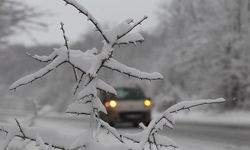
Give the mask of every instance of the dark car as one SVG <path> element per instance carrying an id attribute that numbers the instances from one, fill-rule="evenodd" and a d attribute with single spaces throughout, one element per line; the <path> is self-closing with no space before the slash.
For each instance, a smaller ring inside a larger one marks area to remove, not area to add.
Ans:
<path id="1" fill-rule="evenodd" d="M 144 122 L 142 123 L 147 124 L 150 122 L 151 118 L 151 100 L 145 96 L 145 94 L 141 88 L 137 87 L 118 87 L 120 88 L 115 88 L 117 92 L 117 96 L 113 95 L 101 94 L 102 99 L 108 113 L 107 115 L 103 114 L 101 114 L 101 118 L 108 122 L 112 125 L 115 125 L 115 123 L 126 122 L 132 122 L 135 127 L 139 124 L 137 123 Z"/>

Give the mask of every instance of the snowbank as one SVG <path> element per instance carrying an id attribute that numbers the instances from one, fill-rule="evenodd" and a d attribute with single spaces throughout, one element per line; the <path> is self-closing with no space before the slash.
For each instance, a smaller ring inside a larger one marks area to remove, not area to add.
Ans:
<path id="1" fill-rule="evenodd" d="M 210 125 L 221 126 L 231 128 L 250 128 L 250 111 L 238 111 L 218 112 L 206 112 L 191 110 L 193 111 L 188 111 L 180 112 L 177 114 L 175 114 L 176 122 L 177 124 L 180 123 L 200 124 L 205 125 L 203 124 Z M 155 112 L 152 114 L 154 118 L 155 117 L 159 115 L 161 113 L 157 112 Z"/>

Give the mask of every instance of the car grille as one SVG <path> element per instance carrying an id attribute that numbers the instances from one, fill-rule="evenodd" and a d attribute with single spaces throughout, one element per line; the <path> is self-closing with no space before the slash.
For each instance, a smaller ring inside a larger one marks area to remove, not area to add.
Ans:
<path id="1" fill-rule="evenodd" d="M 129 121 L 136 120 L 140 121 L 140 119 L 143 120 L 146 116 L 147 113 L 145 112 L 121 112 L 120 114 L 120 118 L 125 121 Z"/>

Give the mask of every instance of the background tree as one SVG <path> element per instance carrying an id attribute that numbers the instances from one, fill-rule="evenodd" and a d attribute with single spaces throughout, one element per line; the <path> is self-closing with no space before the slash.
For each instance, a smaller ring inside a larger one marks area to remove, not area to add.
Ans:
<path id="1" fill-rule="evenodd" d="M 217 0 L 213 1 L 205 0 L 193 0 L 187 1 L 181 0 L 177 0 L 163 6 L 158 16 L 163 19 L 160 23 L 160 29 L 164 30 L 166 45 L 162 48 L 163 56 L 158 63 L 162 65 L 162 70 L 167 77 L 169 78 L 162 83 L 160 83 L 164 90 L 172 91 L 172 87 L 180 89 L 186 98 L 195 97 L 215 97 L 220 96 L 225 97 L 229 100 L 225 105 L 226 108 L 246 107 L 249 96 L 249 80 L 248 76 L 249 72 L 249 54 L 248 52 L 249 46 L 248 42 L 249 38 L 248 25 L 249 27 L 249 7 L 249 0 L 240 1 L 242 0 Z"/>
<path id="2" fill-rule="evenodd" d="M 36 19 L 45 13 L 40 12 L 29 6 L 20 1 L 14 0 L 1 0 L 0 3 L 0 44 L 5 46 L 8 42 L 8 37 L 13 34 L 17 31 L 21 31 L 29 35 L 30 35 L 30 29 L 33 29 L 38 30 L 45 29 L 43 28 L 47 26 L 44 24 Z"/>

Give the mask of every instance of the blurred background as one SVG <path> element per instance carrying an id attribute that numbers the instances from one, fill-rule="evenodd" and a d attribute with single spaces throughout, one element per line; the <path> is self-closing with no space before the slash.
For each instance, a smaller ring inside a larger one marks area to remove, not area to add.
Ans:
<path id="1" fill-rule="evenodd" d="M 161 0 L 145 2 L 141 0 L 122 2 L 110 0 L 97 6 L 97 1 L 86 0 L 82 3 L 100 22 L 106 28 L 112 26 L 129 17 L 137 19 L 147 14 L 149 18 L 139 29 L 146 39 L 144 43 L 135 47 L 134 45 L 117 47 L 113 56 L 127 65 L 149 72 L 158 71 L 165 76 L 165 80 L 152 82 L 138 81 L 103 69 L 101 77 L 113 86 L 123 84 L 136 83 L 142 86 L 155 102 L 157 109 L 163 110 L 171 104 L 182 100 L 223 97 L 227 99 L 226 103 L 213 109 L 223 111 L 232 110 L 250 110 L 250 82 L 249 78 L 250 50 L 249 36 L 250 18 L 250 0 L 216 0 L 212 1 L 204 0 Z M 71 101 L 72 91 L 75 84 L 73 76 L 67 67 L 61 68 L 31 85 L 23 87 L 14 92 L 8 91 L 9 85 L 21 77 L 37 70 L 46 64 L 36 62 L 24 53 L 28 52 L 34 54 L 46 55 L 52 52 L 53 48 L 57 48 L 63 45 L 63 40 L 59 25 L 62 20 L 65 24 L 66 32 L 72 49 L 80 49 L 84 51 L 93 47 L 102 48 L 101 38 L 84 16 L 77 14 L 73 8 L 64 4 L 61 0 L 49 1 L 50 2 L 39 0 L 35 1 L 29 0 L 22 1 L 14 0 L 1 0 L 0 9 L 0 95 L 0 107 L 6 109 L 27 109 L 27 105 L 24 101 L 29 97 L 36 99 L 39 103 L 52 105 L 61 113 Z"/>

